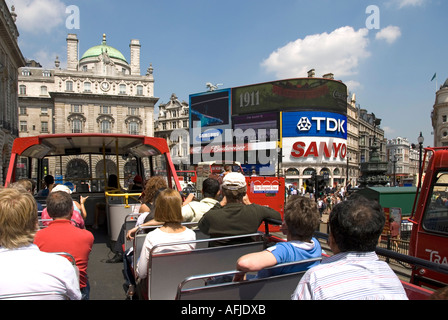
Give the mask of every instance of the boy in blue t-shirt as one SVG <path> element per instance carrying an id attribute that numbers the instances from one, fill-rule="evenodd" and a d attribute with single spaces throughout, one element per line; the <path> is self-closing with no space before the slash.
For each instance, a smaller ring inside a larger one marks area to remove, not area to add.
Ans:
<path id="1" fill-rule="evenodd" d="M 306 270 L 320 263 L 318 261 L 302 265 L 289 266 L 267 270 L 262 269 L 282 263 L 293 262 L 308 259 L 321 257 L 322 251 L 319 241 L 313 237 L 313 233 L 318 229 L 320 221 L 320 215 L 317 208 L 316 203 L 308 198 L 300 196 L 292 196 L 288 200 L 285 206 L 285 215 L 281 230 L 287 237 L 287 242 L 281 242 L 260 252 L 252 253 L 243 256 L 238 259 L 236 269 L 241 271 L 250 272 L 259 271 L 256 277 L 263 277 Z M 236 275 L 233 281 L 238 281 L 243 279 L 245 275 Z"/>

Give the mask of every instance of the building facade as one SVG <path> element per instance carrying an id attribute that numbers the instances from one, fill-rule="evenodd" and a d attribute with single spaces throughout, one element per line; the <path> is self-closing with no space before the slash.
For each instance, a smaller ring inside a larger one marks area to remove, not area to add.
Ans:
<path id="1" fill-rule="evenodd" d="M 139 40 L 130 40 L 130 58 L 129 62 L 121 52 L 107 44 L 104 34 L 101 43 L 86 50 L 82 56 L 78 57 L 79 43 L 76 34 L 67 34 L 67 67 L 62 69 L 57 56 L 53 68 L 43 68 L 37 63 L 30 61 L 23 67 L 19 69 L 19 133 L 21 137 L 52 133 L 109 133 L 132 134 L 154 136 L 154 106 L 158 99 L 154 95 L 154 78 L 151 64 L 145 74 L 141 76 L 140 67 L 140 45 Z M 62 175 L 65 173 L 52 171 L 50 165 L 48 174 Z M 98 172 L 103 171 L 98 168 Z"/>
<path id="2" fill-rule="evenodd" d="M 436 96 L 435 101 L 431 115 L 432 124 L 434 136 L 434 147 L 439 147 L 448 146 L 448 78 L 444 84 L 440 86 L 440 89 L 436 92 Z"/>
<path id="3" fill-rule="evenodd" d="M 0 173 L 0 179 L 3 183 L 8 166 L 13 141 L 18 135 L 19 130 L 18 125 L 18 68 L 25 66 L 25 60 L 17 43 L 19 33 L 15 24 L 16 16 L 13 6 L 10 12 L 4 0 L 0 0 L 0 146 L 1 150 L 0 159 L 2 166 Z"/>
<path id="4" fill-rule="evenodd" d="M 157 120 L 155 121 L 154 132 L 154 136 L 165 138 L 171 151 L 171 155 L 173 162 L 178 169 L 188 169 L 189 157 L 189 137 L 188 133 L 189 125 L 189 106 L 187 102 L 179 100 L 177 96 L 173 92 L 168 103 L 163 103 L 159 104 L 159 110 Z"/>

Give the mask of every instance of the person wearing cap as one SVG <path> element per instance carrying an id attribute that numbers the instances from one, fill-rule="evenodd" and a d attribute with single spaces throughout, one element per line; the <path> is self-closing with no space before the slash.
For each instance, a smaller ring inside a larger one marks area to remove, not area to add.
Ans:
<path id="1" fill-rule="evenodd" d="M 141 176 L 140 175 L 136 175 L 133 180 L 133 183 L 130 189 L 132 191 L 142 191 L 143 189 L 143 180 Z"/>
<path id="2" fill-rule="evenodd" d="M 281 220 L 281 214 L 273 209 L 268 207 L 250 203 L 246 193 L 247 189 L 246 179 L 241 173 L 233 172 L 228 174 L 224 177 L 222 185 L 223 201 L 204 214 L 198 224 L 199 229 L 205 234 L 210 235 L 211 238 L 233 236 L 255 233 L 264 219 L 269 218 Z M 242 241 L 247 242 L 247 239 L 232 240 L 211 242 L 212 246 L 224 245 L 237 243 Z"/>
<path id="3" fill-rule="evenodd" d="M 80 203 L 73 200 L 73 214 L 71 219 L 74 224 L 83 230 L 85 227 L 85 221 L 87 214 L 85 207 L 85 202 L 89 196 L 85 197 L 81 196 L 80 199 Z M 72 192 L 66 185 L 58 184 L 52 188 L 51 192 L 62 191 L 67 192 L 65 193 L 71 194 Z M 51 219 L 46 208 L 44 208 L 41 215 L 41 219 Z M 49 222 L 44 220 L 43 225 L 48 227 Z"/>

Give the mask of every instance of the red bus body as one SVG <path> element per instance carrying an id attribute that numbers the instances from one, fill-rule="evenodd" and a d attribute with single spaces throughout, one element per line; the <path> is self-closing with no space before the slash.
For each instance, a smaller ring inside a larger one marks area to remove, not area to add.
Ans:
<path id="1" fill-rule="evenodd" d="M 413 214 L 409 219 L 413 224 L 410 243 L 409 255 L 443 265 L 448 267 L 448 155 L 448 147 L 440 147 L 436 148 L 425 148 L 424 161 L 430 151 L 433 154 L 429 160 L 427 168 L 424 174 L 424 179 L 420 189 L 420 182 L 416 195 L 416 200 L 414 206 Z M 437 288 L 448 286 L 448 274 L 439 273 L 428 269 L 419 267 L 420 268 L 413 268 L 411 282 L 418 285 L 426 285 L 433 288 Z"/>

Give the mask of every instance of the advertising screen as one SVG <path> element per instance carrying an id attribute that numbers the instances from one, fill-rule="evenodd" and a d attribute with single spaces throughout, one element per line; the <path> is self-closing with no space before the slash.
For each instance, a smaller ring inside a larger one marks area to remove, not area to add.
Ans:
<path id="1" fill-rule="evenodd" d="M 223 139 L 220 141 L 224 142 L 225 135 L 224 134 L 226 129 L 231 129 L 230 93 L 230 89 L 222 89 L 224 90 L 219 90 L 201 93 L 190 95 L 189 107 L 190 139 L 190 144 L 207 144 L 217 139 Z"/>
<path id="2" fill-rule="evenodd" d="M 295 79 L 290 79 L 232 88 L 232 115 L 239 115 L 278 111 L 306 111 L 316 110 L 346 114 L 347 108 L 347 88 L 345 84 L 337 80 L 318 78 L 299 78 Z"/>
<path id="3" fill-rule="evenodd" d="M 247 137 L 245 142 L 270 141 L 277 141 L 279 138 L 279 113 L 264 113 L 262 114 L 257 114 L 238 116 L 232 116 L 232 125 L 234 130 L 241 129 L 245 133 L 247 133 Z"/>

